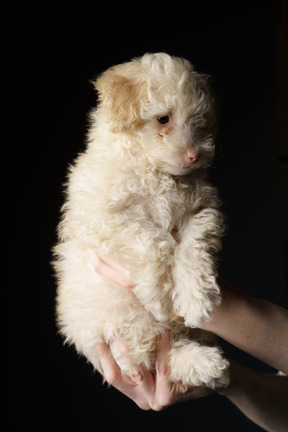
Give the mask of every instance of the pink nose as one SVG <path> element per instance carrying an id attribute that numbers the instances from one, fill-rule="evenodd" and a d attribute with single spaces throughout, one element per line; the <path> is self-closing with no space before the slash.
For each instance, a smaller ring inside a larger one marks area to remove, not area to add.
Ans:
<path id="1" fill-rule="evenodd" d="M 194 164 L 195 163 L 199 160 L 200 156 L 200 154 L 196 151 L 192 149 L 189 149 L 188 151 L 187 149 L 186 156 L 190 164 Z"/>

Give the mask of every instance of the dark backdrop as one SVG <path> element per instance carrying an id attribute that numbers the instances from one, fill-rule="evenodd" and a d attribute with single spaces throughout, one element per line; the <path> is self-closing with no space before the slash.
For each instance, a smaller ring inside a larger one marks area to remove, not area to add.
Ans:
<path id="1" fill-rule="evenodd" d="M 60 206 L 63 200 L 62 188 L 68 164 L 84 146 L 88 111 L 95 103 L 96 98 L 89 81 L 105 68 L 147 52 L 163 51 L 189 59 L 197 69 L 212 76 L 212 84 L 219 97 L 221 110 L 216 160 L 211 171 L 214 182 L 218 185 L 230 226 L 224 245 L 221 268 L 222 275 L 244 291 L 286 306 L 285 271 L 282 237 L 284 230 L 279 209 L 278 156 L 276 121 L 278 61 L 277 2 L 201 2 L 190 1 L 186 3 L 170 3 L 118 5 L 80 7 L 77 3 L 64 11 L 43 6 L 11 10 L 7 16 L 10 39 L 6 45 L 8 80 L 3 82 L 8 94 L 5 146 L 18 161 L 21 175 L 18 184 L 21 206 L 18 210 L 15 223 L 26 237 L 20 248 L 21 261 L 28 257 L 19 292 L 26 288 L 29 279 L 31 332 L 20 331 L 23 344 L 22 357 L 29 360 L 25 369 L 15 365 L 10 372 L 12 396 L 10 423 L 16 427 L 35 424 L 35 430 L 87 431 L 112 430 L 116 427 L 126 430 L 153 431 L 185 428 L 207 431 L 213 426 L 224 431 L 255 431 L 259 430 L 226 400 L 216 395 L 172 407 L 160 413 L 142 411 L 120 393 L 101 384 L 101 379 L 83 359 L 78 357 L 73 348 L 64 346 L 56 331 L 54 311 L 55 285 L 50 264 Z M 228 355 L 250 366 L 269 372 L 268 367 L 224 343 Z M 28 348 L 28 340 L 32 340 L 33 351 Z M 27 378 L 20 386 L 20 378 Z M 14 266 L 14 276 L 19 276 Z"/>

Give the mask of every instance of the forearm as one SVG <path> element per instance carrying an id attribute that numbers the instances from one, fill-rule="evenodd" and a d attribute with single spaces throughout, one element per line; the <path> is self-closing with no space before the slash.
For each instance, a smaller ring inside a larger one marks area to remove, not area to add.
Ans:
<path id="1" fill-rule="evenodd" d="M 202 326 L 203 329 L 211 331 L 235 346 L 275 368 L 284 372 L 288 373 L 288 312 L 287 310 L 272 303 L 255 298 L 237 290 L 225 281 L 219 280 L 222 292 L 222 302 L 220 306 L 215 308 L 214 314 L 211 320 Z"/>
<path id="2" fill-rule="evenodd" d="M 236 363 L 231 362 L 231 384 L 225 389 L 220 390 L 219 393 L 226 397 L 235 405 L 252 421 L 263 428 L 268 431 L 278 432 L 287 431 L 288 423 L 288 412 L 287 408 L 288 392 L 288 378 L 284 377 L 256 372 Z"/>

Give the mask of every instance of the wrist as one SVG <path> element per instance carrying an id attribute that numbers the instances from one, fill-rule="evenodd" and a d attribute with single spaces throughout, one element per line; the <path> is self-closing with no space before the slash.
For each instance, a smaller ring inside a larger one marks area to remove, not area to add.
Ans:
<path id="1" fill-rule="evenodd" d="M 238 391 L 241 386 L 241 382 L 243 377 L 243 371 L 240 371 L 243 367 L 237 363 L 231 360 L 229 360 L 230 362 L 230 366 L 229 371 L 230 381 L 228 385 L 217 390 L 217 393 L 227 398 L 228 399 L 233 400 L 235 395 Z"/>

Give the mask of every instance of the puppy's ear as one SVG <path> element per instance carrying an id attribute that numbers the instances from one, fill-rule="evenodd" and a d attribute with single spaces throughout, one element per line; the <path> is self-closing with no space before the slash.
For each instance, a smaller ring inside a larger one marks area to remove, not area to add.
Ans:
<path id="1" fill-rule="evenodd" d="M 147 96 L 147 85 L 141 74 L 141 70 L 137 63 L 130 62 L 112 67 L 102 74 L 98 78 L 93 84 L 98 92 L 98 98 L 105 113 L 106 118 L 113 132 L 120 132 L 128 129 L 136 125 L 141 121 L 140 114 L 141 107 L 144 103 Z"/>

